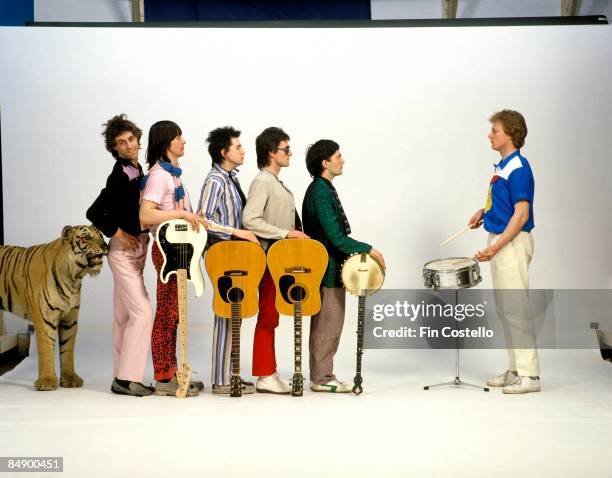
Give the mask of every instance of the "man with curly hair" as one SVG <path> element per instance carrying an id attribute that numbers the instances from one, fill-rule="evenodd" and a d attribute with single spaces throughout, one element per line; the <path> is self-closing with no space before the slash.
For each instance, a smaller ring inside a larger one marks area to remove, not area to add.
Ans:
<path id="1" fill-rule="evenodd" d="M 150 343 L 153 320 L 153 313 L 143 278 L 143 274 L 148 244 L 148 231 L 143 231 L 139 218 L 140 184 L 143 172 L 138 160 L 142 131 L 123 114 L 114 117 L 104 124 L 103 135 L 107 151 L 113 156 L 115 163 L 103 189 L 85 215 L 104 235 L 110 238 L 110 251 L 107 258 L 114 278 L 113 316 L 112 334 L 113 338 L 113 363 L 114 379 L 110 388 L 113 393 L 137 396 L 151 395 L 153 389 L 142 384 L 144 369 Z"/>

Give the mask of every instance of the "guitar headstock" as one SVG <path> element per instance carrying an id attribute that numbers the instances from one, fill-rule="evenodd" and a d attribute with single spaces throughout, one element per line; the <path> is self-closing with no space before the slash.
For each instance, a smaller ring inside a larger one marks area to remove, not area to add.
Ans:
<path id="1" fill-rule="evenodd" d="M 176 375 L 178 384 L 178 388 L 175 395 L 179 398 L 186 398 L 192 373 L 192 369 L 187 363 L 177 370 Z"/>
<path id="2" fill-rule="evenodd" d="M 292 393 L 291 391 L 292 396 L 303 396 L 303 377 L 301 373 L 294 373 L 292 381 Z"/>
<path id="3" fill-rule="evenodd" d="M 230 396 L 233 397 L 241 397 L 242 395 L 242 390 L 241 388 L 242 386 L 240 377 L 236 375 L 232 375 L 230 385 Z"/>

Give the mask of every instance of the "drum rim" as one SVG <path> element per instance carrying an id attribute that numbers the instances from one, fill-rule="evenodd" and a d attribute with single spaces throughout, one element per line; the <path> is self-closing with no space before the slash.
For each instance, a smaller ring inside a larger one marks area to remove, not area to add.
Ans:
<path id="1" fill-rule="evenodd" d="M 427 272 L 438 273 L 442 272 L 447 273 L 455 273 L 467 270 L 479 264 L 477 260 L 473 258 L 467 257 L 449 257 L 441 259 L 436 259 L 428 262 L 424 264 L 423 268 L 423 272 Z M 443 270 L 427 268 L 428 265 L 438 261 L 447 260 L 451 260 L 453 259 L 469 259 L 473 261 L 473 264 L 466 266 L 461 267 L 457 269 L 445 269 Z"/>

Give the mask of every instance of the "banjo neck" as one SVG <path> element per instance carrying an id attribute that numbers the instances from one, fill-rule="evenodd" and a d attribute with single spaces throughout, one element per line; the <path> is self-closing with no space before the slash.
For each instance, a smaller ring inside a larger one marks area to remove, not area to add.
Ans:
<path id="1" fill-rule="evenodd" d="M 354 378 L 354 386 L 352 390 L 355 394 L 359 395 L 363 391 L 362 384 L 363 382 L 361 374 L 364 339 L 365 304 L 366 297 L 363 295 L 358 296 L 358 315 L 357 338 L 356 365 L 356 374 Z"/>

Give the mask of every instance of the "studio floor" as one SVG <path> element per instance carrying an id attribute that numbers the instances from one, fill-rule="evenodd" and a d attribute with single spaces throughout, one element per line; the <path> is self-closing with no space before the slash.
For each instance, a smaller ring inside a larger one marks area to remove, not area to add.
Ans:
<path id="1" fill-rule="evenodd" d="M 521 477 L 612 477 L 609 452 L 612 441 L 612 364 L 602 361 L 597 350 L 541 350 L 543 392 L 509 397 L 496 388 L 487 393 L 471 389 L 440 389 L 424 391 L 423 385 L 446 381 L 454 377 L 454 352 L 449 350 L 368 350 L 364 356 L 364 391 L 363 395 L 314 393 L 307 389 L 302 398 L 257 394 L 234 398 L 212 395 L 207 369 L 196 376 L 207 383 L 201 396 L 181 400 L 171 397 L 127 397 L 110 394 L 110 349 L 104 333 L 85 335 L 77 345 L 77 370 L 85 380 L 84 388 L 37 392 L 32 387 L 38 371 L 35 353 L 0 379 L 0 456 L 63 456 L 65 472 L 38 476 L 86 477 L 173 476 L 222 477 L 309 477 L 313 476 L 390 477 L 474 477 L 478 476 Z M 502 371 L 505 354 L 499 350 L 462 351 L 461 379 L 481 384 L 488 375 Z M 335 368 L 341 379 L 352 380 L 354 373 L 354 353 L 350 338 L 344 338 Z M 291 349 L 287 346 L 278 351 L 281 373 L 288 378 L 292 372 Z M 191 345 L 193 368 L 210 363 L 207 352 Z M 250 358 L 244 357 L 242 376 L 250 379 Z"/>

